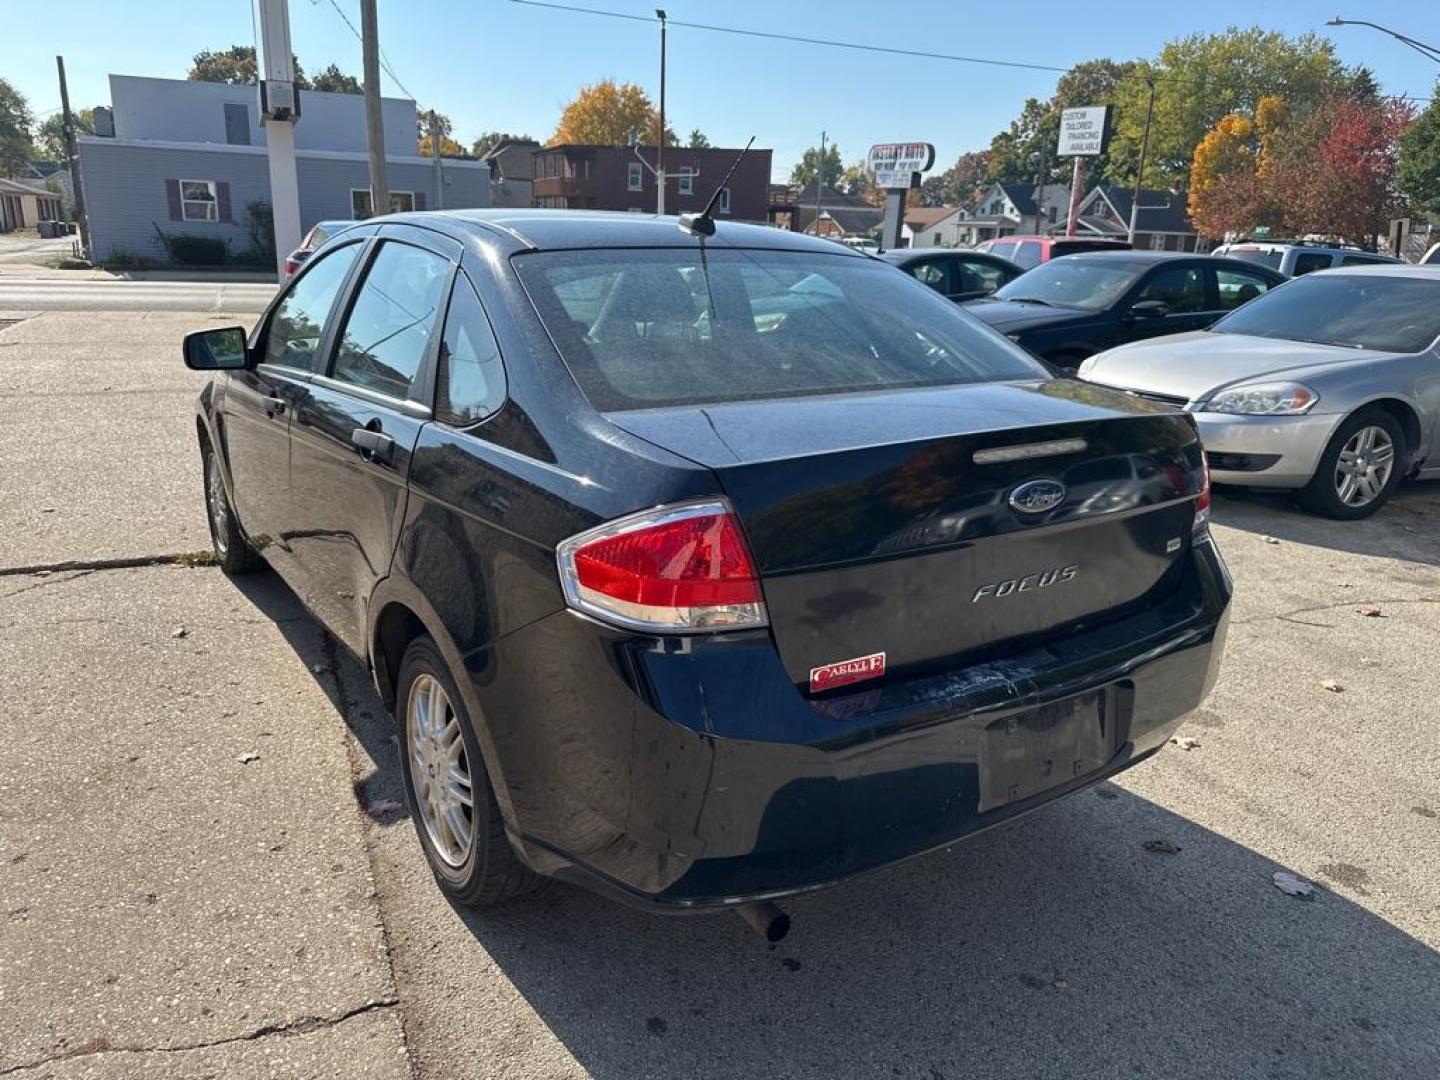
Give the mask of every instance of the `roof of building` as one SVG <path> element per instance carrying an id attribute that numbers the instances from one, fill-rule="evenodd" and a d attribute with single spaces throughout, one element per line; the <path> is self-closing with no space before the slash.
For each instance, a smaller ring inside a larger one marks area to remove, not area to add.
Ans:
<path id="1" fill-rule="evenodd" d="M 904 222 L 914 230 L 927 228 L 957 212 L 960 208 L 951 206 L 942 206 L 938 207 L 917 207 L 907 210 L 904 217 Z"/>
<path id="2" fill-rule="evenodd" d="M 870 232 L 879 227 L 883 219 L 883 211 L 878 208 L 869 206 L 840 206 L 822 205 L 822 215 L 827 217 L 847 235 L 863 234 Z M 814 222 L 814 207 L 801 207 L 807 230 Z M 808 208 L 809 216 L 804 218 L 804 212 Z"/>
<path id="3" fill-rule="evenodd" d="M 1189 234 L 1197 232 L 1186 213 L 1186 198 L 1183 194 L 1159 189 L 1142 189 L 1140 193 L 1139 212 L 1135 231 L 1143 233 L 1163 232 Z M 1131 211 L 1133 190 L 1110 184 L 1102 184 L 1097 187 L 1114 208 L 1122 220 L 1128 222 Z"/>
<path id="4" fill-rule="evenodd" d="M 51 198 L 58 198 L 57 193 L 39 183 L 24 180 L 8 179 L 0 178 L 0 191 L 14 195 L 30 195 Z"/>
<path id="5" fill-rule="evenodd" d="M 1001 184 L 1000 186 L 1006 196 L 1022 216 L 1033 216 L 1037 211 L 1036 200 L 1037 187 L 1032 184 Z M 1053 200 L 1059 201 L 1069 198 L 1069 189 L 1063 185 L 1049 184 L 1044 187 L 1043 201 L 1047 203 Z"/>

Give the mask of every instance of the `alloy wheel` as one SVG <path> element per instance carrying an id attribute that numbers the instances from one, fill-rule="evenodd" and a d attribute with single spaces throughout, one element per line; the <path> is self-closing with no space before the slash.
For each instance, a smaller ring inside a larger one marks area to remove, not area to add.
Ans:
<path id="1" fill-rule="evenodd" d="M 473 787 L 458 716 L 443 687 L 433 676 L 421 673 L 411 684 L 406 710 L 406 737 L 412 785 L 417 806 L 433 849 L 448 866 L 459 868 L 465 861 L 471 848 L 475 828 Z"/>
<path id="2" fill-rule="evenodd" d="M 218 461 L 218 456 L 212 452 L 207 455 L 206 468 L 206 491 L 207 505 L 213 538 L 217 552 L 223 560 L 227 550 L 229 519 L 229 510 Z"/>
<path id="3" fill-rule="evenodd" d="M 1352 508 L 1366 506 L 1380 496 L 1385 489 L 1395 465 L 1395 446 L 1388 432 L 1380 426 L 1371 425 L 1359 429 L 1346 441 L 1337 458 L 1334 480 L 1336 493 L 1341 503 Z"/>

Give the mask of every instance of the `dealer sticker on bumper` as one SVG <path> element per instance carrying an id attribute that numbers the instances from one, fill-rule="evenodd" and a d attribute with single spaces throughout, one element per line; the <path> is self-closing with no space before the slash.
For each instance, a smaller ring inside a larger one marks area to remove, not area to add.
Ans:
<path id="1" fill-rule="evenodd" d="M 881 676 L 886 670 L 886 653 L 882 651 L 864 656 L 845 660 L 812 668 L 810 672 L 809 685 L 811 693 L 823 691 Z"/>

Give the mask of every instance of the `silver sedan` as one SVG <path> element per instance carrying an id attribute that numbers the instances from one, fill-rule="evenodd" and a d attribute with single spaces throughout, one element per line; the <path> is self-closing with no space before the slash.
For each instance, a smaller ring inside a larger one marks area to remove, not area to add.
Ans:
<path id="1" fill-rule="evenodd" d="M 1198 423 L 1215 482 L 1294 490 L 1302 506 L 1339 520 L 1366 517 L 1380 508 L 1403 477 L 1440 475 L 1440 266 L 1374 266 L 1315 272 L 1269 291 L 1203 331 L 1131 343 L 1088 358 L 1078 371 L 1082 379 L 1187 409 Z"/>

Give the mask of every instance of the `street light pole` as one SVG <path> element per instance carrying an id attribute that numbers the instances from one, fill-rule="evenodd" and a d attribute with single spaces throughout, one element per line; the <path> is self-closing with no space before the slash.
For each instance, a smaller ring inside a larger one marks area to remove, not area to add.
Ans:
<path id="1" fill-rule="evenodd" d="M 660 82 L 659 105 L 659 125 L 656 174 L 657 182 L 657 215 L 664 215 L 666 194 L 665 149 L 666 57 L 666 29 L 667 16 L 665 10 L 657 7 L 655 13 L 660 22 Z"/>
<path id="2" fill-rule="evenodd" d="M 1360 25 L 1370 27 L 1388 35 L 1405 44 L 1435 62 L 1440 63 L 1440 50 L 1403 34 L 1376 23 L 1365 20 L 1345 19 L 1338 16 L 1327 21 L 1325 25 L 1330 26 Z"/>

